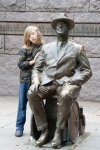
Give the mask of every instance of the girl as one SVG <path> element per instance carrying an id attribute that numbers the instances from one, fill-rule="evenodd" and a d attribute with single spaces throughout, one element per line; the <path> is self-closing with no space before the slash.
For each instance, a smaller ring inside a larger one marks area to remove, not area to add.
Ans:
<path id="1" fill-rule="evenodd" d="M 39 54 L 39 52 L 42 47 L 43 39 L 42 41 L 42 36 L 39 30 L 36 26 L 29 26 L 25 29 L 24 36 L 24 46 L 20 51 L 20 55 L 19 59 L 18 66 L 20 70 L 20 79 L 19 96 L 19 100 L 17 116 L 16 125 L 16 129 L 15 136 L 20 137 L 23 135 L 24 126 L 26 119 L 26 112 L 27 98 L 27 93 L 31 83 L 31 71 L 33 66 L 34 68 L 34 64 Z"/>

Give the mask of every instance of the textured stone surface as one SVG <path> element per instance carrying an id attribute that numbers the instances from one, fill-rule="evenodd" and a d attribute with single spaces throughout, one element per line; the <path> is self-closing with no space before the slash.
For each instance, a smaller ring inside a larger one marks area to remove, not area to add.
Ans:
<path id="1" fill-rule="evenodd" d="M 88 10 L 93 11 L 100 11 L 100 0 L 90 0 L 90 9 Z"/>
<path id="2" fill-rule="evenodd" d="M 16 17 L 16 21 L 20 21 L 31 22 L 51 22 L 55 15 L 56 16 L 60 13 L 56 12 L 6 12 L 6 16 L 5 20 L 9 21 L 13 21 Z M 74 19 L 74 13 L 66 13 L 70 18 Z"/>
<path id="3" fill-rule="evenodd" d="M 89 79 L 88 82 L 83 85 L 80 93 L 79 100 L 82 100 L 89 101 L 87 100 L 92 101 L 100 101 L 100 58 L 91 58 L 89 59 L 91 67 L 93 74 L 91 78 L 90 77 L 90 81 Z"/>
<path id="4" fill-rule="evenodd" d="M 0 53 L 4 53 L 4 35 L 0 35 Z"/>
<path id="5" fill-rule="evenodd" d="M 72 1 L 68 0 L 59 0 L 61 1 L 57 0 L 43 0 L 45 1 L 41 0 L 37 0 L 39 1 L 35 0 L 34 1 L 32 0 L 26 0 L 26 11 L 52 11 L 56 12 L 59 11 L 57 12 L 65 11 L 70 12 L 70 11 L 74 12 L 81 11 L 88 11 L 89 5 L 89 0 L 83 0 L 85 1 L 81 0 L 70 0 Z"/>
<path id="6" fill-rule="evenodd" d="M 50 37 L 46 36 L 43 36 L 44 41 L 44 45 L 45 44 L 55 41 L 53 40 L 56 40 L 56 36 L 48 36 Z"/>
<path id="7" fill-rule="evenodd" d="M 93 23 L 98 23 L 100 19 L 100 12 L 99 11 L 97 12 L 86 12 L 82 13 L 84 12 L 79 13 L 75 13 L 74 21 L 77 22 L 84 22 L 82 23 L 86 22 L 90 23 L 88 22 Z"/>
<path id="8" fill-rule="evenodd" d="M 18 54 L 20 49 L 24 44 L 23 41 L 23 36 L 18 36 L 10 35 L 12 36 L 7 35 L 6 37 L 5 35 L 5 53 L 10 54 Z M 56 38 L 56 36 L 52 36 L 48 37 L 49 36 L 43 36 L 44 42 L 44 44 L 49 43 L 55 40 Z"/>
<path id="9" fill-rule="evenodd" d="M 23 36 L 18 36 L 10 35 L 12 36 L 7 35 L 6 37 L 5 35 L 5 53 L 8 54 L 18 54 L 20 49 L 24 44 L 23 41 Z M 51 37 L 45 36 L 43 36 L 44 42 L 44 44 L 49 43 L 55 40 L 57 38 L 54 36 L 49 36 Z"/>
<path id="10" fill-rule="evenodd" d="M 0 12 L 0 21 L 5 21 L 5 17 L 6 13 L 4 12 Z"/>
<path id="11" fill-rule="evenodd" d="M 9 1 L 5 0 L 0 0 L 0 11 L 25 11 L 25 0 L 7 0 Z M 15 20 L 15 19 L 14 18 L 14 20 Z"/>
<path id="12" fill-rule="evenodd" d="M 1 97 L 3 95 L 18 95 L 18 91 L 19 79 L 19 70 L 17 66 L 18 58 L 19 58 L 18 55 L 7 55 L 1 54 L 0 57 L 0 93 Z"/>
<path id="13" fill-rule="evenodd" d="M 0 20 L 5 21 L 3 20 L 8 21 L 14 21 L 16 17 L 16 21 L 34 22 L 51 22 L 55 15 L 56 15 L 60 14 L 56 12 L 40 12 L 42 13 L 38 12 L 5 12 L 7 13 L 1 12 L 0 15 Z M 97 12 L 86 12 L 82 13 L 84 12 L 73 13 L 69 12 L 70 13 L 66 12 L 66 13 L 72 20 L 73 18 L 75 22 L 83 22 L 98 23 L 100 19 L 100 13 L 99 11 Z"/>
<path id="14" fill-rule="evenodd" d="M 21 49 L 21 46 L 22 48 L 24 44 L 23 41 L 23 36 L 13 36 L 15 35 L 7 36 L 9 35 L 5 36 L 5 53 L 10 54 L 18 54 L 20 49 Z"/>
<path id="15" fill-rule="evenodd" d="M 100 38 L 98 37 L 99 38 L 93 37 L 95 38 L 85 37 L 81 38 L 83 37 L 76 37 L 72 39 L 77 43 L 81 44 L 81 45 L 85 46 L 86 53 L 88 57 L 100 57 L 100 45 L 97 43 L 100 43 Z"/>

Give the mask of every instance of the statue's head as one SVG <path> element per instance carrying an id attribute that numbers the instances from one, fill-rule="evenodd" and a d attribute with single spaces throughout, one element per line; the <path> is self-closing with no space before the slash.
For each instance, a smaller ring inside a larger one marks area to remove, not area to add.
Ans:
<path id="1" fill-rule="evenodd" d="M 70 26 L 66 23 L 62 21 L 63 22 L 59 21 L 58 20 L 56 27 L 56 31 L 57 35 L 62 36 L 60 37 L 64 36 L 62 37 L 68 37 L 69 33 L 69 29 L 70 31 L 69 27 Z"/>
<path id="2" fill-rule="evenodd" d="M 63 26 L 61 27 L 66 26 L 68 27 L 68 31 L 69 30 L 73 29 L 75 24 L 73 20 L 69 18 L 68 17 L 68 16 L 63 13 L 60 13 L 57 18 L 54 19 L 51 23 L 53 29 L 56 30 L 58 25 L 59 27 Z"/>

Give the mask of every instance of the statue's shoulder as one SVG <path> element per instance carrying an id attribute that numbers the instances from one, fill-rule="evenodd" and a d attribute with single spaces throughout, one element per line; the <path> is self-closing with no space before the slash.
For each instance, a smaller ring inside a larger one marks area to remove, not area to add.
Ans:
<path id="1" fill-rule="evenodd" d="M 74 45 L 76 49 L 80 50 L 83 46 L 79 44 L 75 43 Z"/>
<path id="2" fill-rule="evenodd" d="M 78 44 L 75 42 L 69 41 L 71 46 L 73 47 L 73 51 L 76 53 L 80 53 L 84 48 L 84 46 L 80 44 Z"/>
<path id="3" fill-rule="evenodd" d="M 42 49 L 43 50 L 45 50 L 46 48 L 46 50 L 50 47 L 56 43 L 56 41 L 52 41 L 54 42 L 51 42 L 47 44 L 43 44 Z"/>
<path id="4" fill-rule="evenodd" d="M 74 49 L 78 50 L 82 49 L 83 46 L 80 44 L 78 44 L 75 42 L 70 41 L 71 45 L 74 46 Z"/>

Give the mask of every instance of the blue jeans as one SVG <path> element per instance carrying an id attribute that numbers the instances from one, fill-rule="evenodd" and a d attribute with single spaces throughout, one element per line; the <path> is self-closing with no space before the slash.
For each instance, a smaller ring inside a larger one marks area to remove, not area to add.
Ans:
<path id="1" fill-rule="evenodd" d="M 28 100 L 27 97 L 27 93 L 30 85 L 26 83 L 20 82 L 19 91 L 19 97 L 18 110 L 17 115 L 16 126 L 16 130 L 24 130 L 24 126 L 26 119 L 26 109 Z"/>

